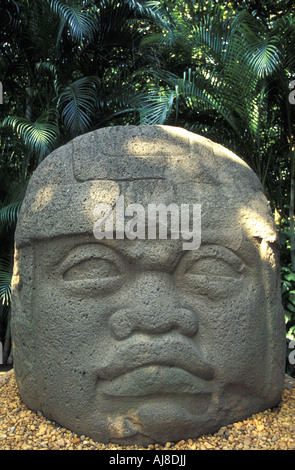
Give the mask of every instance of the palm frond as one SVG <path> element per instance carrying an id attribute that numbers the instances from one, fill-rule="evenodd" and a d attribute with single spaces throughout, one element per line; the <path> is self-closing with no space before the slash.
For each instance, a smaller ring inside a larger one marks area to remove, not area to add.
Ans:
<path id="1" fill-rule="evenodd" d="M 161 124 L 165 123 L 172 109 L 175 99 L 175 94 L 174 90 L 170 91 L 164 91 L 160 92 L 157 90 L 151 90 L 142 100 L 141 107 L 142 108 L 138 109 L 140 116 L 140 124 L 145 125 L 152 125 Z"/>
<path id="2" fill-rule="evenodd" d="M 226 55 L 231 33 L 229 26 L 229 21 L 226 17 L 223 8 L 218 4 L 210 4 L 206 13 L 202 15 L 199 22 L 193 25 L 193 34 L 191 34 L 191 40 L 187 30 L 188 29 L 186 23 L 184 31 L 186 36 L 197 49 L 202 48 L 203 51 L 208 59 L 211 58 L 218 61 L 219 63 L 224 61 Z"/>
<path id="3" fill-rule="evenodd" d="M 12 268 L 12 263 L 10 259 L 6 256 L 2 255 L 0 261 L 0 303 L 4 305 L 9 305 L 11 301 L 11 290 Z"/>
<path id="4" fill-rule="evenodd" d="M 32 122 L 25 118 L 12 116 L 8 117 L 4 120 L 2 125 L 10 127 L 24 143 L 28 148 L 31 151 L 37 155 L 39 162 L 53 150 L 59 136 L 59 132 L 57 118 L 57 112 L 54 108 L 43 112 L 41 116 L 34 122 Z"/>
<path id="5" fill-rule="evenodd" d="M 229 84 L 217 79 L 213 73 L 203 75 L 202 73 L 188 69 L 181 78 L 167 71 L 156 73 L 158 79 L 169 85 L 165 90 L 151 90 L 143 101 L 142 122 L 152 124 L 163 124 L 170 114 L 175 104 L 176 119 L 177 121 L 177 113 L 181 101 L 186 108 L 195 112 L 197 118 L 198 114 L 205 110 L 215 109 L 231 126 L 236 132 L 240 132 L 239 124 L 235 114 L 236 104 L 234 101 L 231 106 L 229 99 L 225 98 L 226 91 L 223 89 L 227 85 L 227 97 L 231 98 L 231 88 Z"/>
<path id="6" fill-rule="evenodd" d="M 97 105 L 97 86 L 99 82 L 98 77 L 84 77 L 79 79 L 67 86 L 59 88 L 58 108 L 61 110 L 61 117 L 66 127 L 70 132 L 72 136 L 74 136 L 86 131 L 90 128 L 92 121 L 93 114 Z"/>
<path id="7" fill-rule="evenodd" d="M 242 11 L 234 18 L 232 29 L 232 50 L 231 52 L 239 63 L 246 61 L 250 70 L 256 74 L 256 76 L 262 79 L 267 76 L 272 74 L 278 70 L 281 66 L 283 58 L 282 45 L 282 36 L 286 27 L 286 20 L 284 25 L 279 19 L 272 29 L 268 29 L 263 23 L 246 11 Z"/>
<path id="8" fill-rule="evenodd" d="M 250 67 L 252 67 L 258 77 L 262 78 L 273 73 L 280 68 L 282 61 L 282 55 L 280 49 L 280 45 L 279 38 L 266 38 L 260 39 L 262 38 L 256 38 L 246 51 L 244 57 L 245 60 L 248 60 Z"/>
<path id="9" fill-rule="evenodd" d="M 22 201 L 17 201 L 19 202 L 14 202 L 9 204 L 6 206 L 1 208 L 0 211 L 0 226 L 2 225 L 7 229 L 11 228 L 10 227 L 15 225 L 18 218 L 19 212 L 21 207 Z"/>
<path id="10" fill-rule="evenodd" d="M 57 15 L 60 18 L 62 27 L 67 24 L 71 35 L 77 42 L 81 43 L 85 37 L 89 41 L 93 36 L 95 29 L 95 20 L 92 9 L 87 9 L 87 6 L 91 6 L 93 2 L 89 1 L 77 1 L 69 3 L 64 1 L 58 0 L 47 0 L 47 4 L 48 3 L 53 13 Z"/>
<path id="11" fill-rule="evenodd" d="M 19 16 L 20 8 L 16 0 L 2 0 L 1 5 L 0 27 L 2 38 L 5 38 L 7 34 L 12 36 L 19 28 Z"/>

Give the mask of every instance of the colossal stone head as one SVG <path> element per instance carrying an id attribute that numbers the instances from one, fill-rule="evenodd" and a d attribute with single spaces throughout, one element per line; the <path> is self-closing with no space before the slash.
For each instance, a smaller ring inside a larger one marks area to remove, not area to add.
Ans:
<path id="1" fill-rule="evenodd" d="M 224 425 L 243 419 L 278 403 L 284 382 L 285 331 L 281 302 L 277 236 L 271 212 L 259 181 L 251 169 L 239 158 L 221 146 L 182 129 L 165 126 L 126 126 L 101 129 L 76 138 L 47 157 L 36 170 L 28 187 L 17 226 L 15 264 L 13 280 L 12 331 L 15 374 L 21 396 L 29 408 L 42 411 L 46 417 L 78 433 L 87 435 L 98 441 L 122 444 L 143 444 L 180 440 L 214 432 Z M 184 209 L 190 208 L 190 231 L 173 231 L 167 216 L 167 237 L 157 234 L 149 237 L 148 209 L 154 204 L 179 209 L 180 221 Z M 98 207 L 112 208 L 112 223 L 122 222 L 122 213 L 115 213 L 118 201 L 123 201 L 125 231 L 106 236 L 97 235 Z M 188 246 L 188 233 L 201 234 L 201 242 Z M 201 219 L 193 220 L 193 207 L 201 209 Z"/>

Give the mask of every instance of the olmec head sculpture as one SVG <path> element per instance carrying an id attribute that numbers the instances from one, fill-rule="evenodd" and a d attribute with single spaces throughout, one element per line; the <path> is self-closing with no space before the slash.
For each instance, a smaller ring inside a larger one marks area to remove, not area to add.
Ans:
<path id="1" fill-rule="evenodd" d="M 280 297 L 277 236 L 272 216 L 258 179 L 245 163 L 226 149 L 206 139 L 183 130 L 167 126 L 133 127 L 106 128 L 78 137 L 46 158 L 33 175 L 23 204 L 17 228 L 13 296 L 12 328 L 15 374 L 21 396 L 29 408 L 42 411 L 47 417 L 74 431 L 104 442 L 144 444 L 177 440 L 214 432 L 224 425 L 275 405 L 279 401 L 284 379 L 285 333 Z M 148 204 L 201 205 L 201 245 L 194 249 L 184 249 L 182 237 L 157 238 L 120 236 L 98 239 L 93 231 L 98 218 L 97 205 L 106 204 L 114 208 L 118 197 L 123 197 L 125 207 L 148 209 Z"/>

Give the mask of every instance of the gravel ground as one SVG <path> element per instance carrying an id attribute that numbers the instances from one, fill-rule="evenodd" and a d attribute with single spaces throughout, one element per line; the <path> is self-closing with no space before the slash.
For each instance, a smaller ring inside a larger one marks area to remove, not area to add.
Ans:
<path id="1" fill-rule="evenodd" d="M 255 414 L 248 419 L 221 428 L 217 433 L 175 443 L 169 441 L 164 445 L 153 444 L 147 447 L 134 446 L 130 447 L 96 442 L 86 436 L 81 436 L 74 433 L 45 418 L 40 412 L 36 413 L 28 409 L 21 401 L 14 377 L 13 370 L 0 376 L 0 450 L 162 450 L 283 450 L 295 450 L 295 380 L 286 374 L 285 386 L 281 401 L 277 407 Z"/>

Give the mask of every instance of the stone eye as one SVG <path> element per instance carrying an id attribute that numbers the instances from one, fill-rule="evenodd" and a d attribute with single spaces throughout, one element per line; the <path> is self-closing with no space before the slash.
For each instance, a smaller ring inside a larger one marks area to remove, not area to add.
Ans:
<path id="1" fill-rule="evenodd" d="M 217 277 L 222 277 L 226 278 L 231 277 L 237 278 L 237 271 L 229 264 L 225 260 L 208 257 L 204 257 L 194 262 L 191 267 L 187 269 L 185 274 L 192 275 L 197 275 Z"/>
<path id="2" fill-rule="evenodd" d="M 100 258 L 91 258 L 79 262 L 65 271 L 63 275 L 64 280 L 69 281 L 88 279 L 98 279 L 114 277 L 119 275 L 120 273 L 118 269 L 114 263 L 106 259 Z"/>

